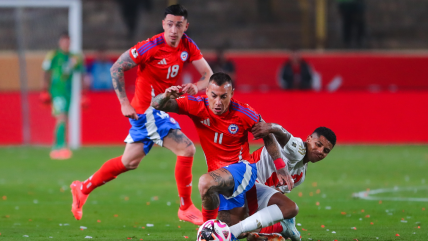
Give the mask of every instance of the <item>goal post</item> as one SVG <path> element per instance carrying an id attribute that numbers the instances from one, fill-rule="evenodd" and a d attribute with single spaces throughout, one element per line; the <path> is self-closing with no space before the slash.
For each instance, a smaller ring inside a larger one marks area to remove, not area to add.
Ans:
<path id="1" fill-rule="evenodd" d="M 0 8 L 15 8 L 17 13 L 20 13 L 19 9 L 28 8 L 68 8 L 68 30 L 70 37 L 70 48 L 71 52 L 82 53 L 82 5 L 81 0 L 0 0 Z M 81 74 L 78 73 L 73 74 L 72 87 L 72 100 L 69 115 L 69 122 L 68 135 L 70 148 L 75 149 L 81 146 L 81 111 L 80 107 L 81 93 Z M 24 144 L 29 137 L 29 124 L 24 121 L 23 124 L 28 126 L 23 126 L 23 136 Z M 25 66 L 20 65 L 21 79 L 21 83 L 26 84 Z M 25 47 L 18 43 L 18 52 L 24 53 Z M 26 86 L 21 86 L 21 90 L 24 94 L 26 91 Z M 20 21 L 17 17 L 16 23 L 18 26 Z M 23 116 L 28 116 L 30 113 L 23 113 Z M 25 58 L 22 53 L 18 58 Z M 24 109 L 25 103 L 23 105 L 23 112 L 28 111 Z M 22 42 L 22 39 L 18 40 L 18 42 Z M 28 98 L 24 97 L 23 101 Z M 52 46 L 53 49 L 56 46 Z"/>

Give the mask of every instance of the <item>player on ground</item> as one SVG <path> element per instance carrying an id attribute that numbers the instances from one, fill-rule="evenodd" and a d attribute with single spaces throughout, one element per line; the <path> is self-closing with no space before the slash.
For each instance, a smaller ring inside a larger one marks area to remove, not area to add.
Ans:
<path id="1" fill-rule="evenodd" d="M 42 92 L 40 98 L 44 103 L 48 103 L 52 102 L 52 113 L 56 120 L 56 123 L 54 131 L 54 143 L 49 156 L 53 159 L 67 159 L 71 157 L 72 153 L 67 147 L 66 138 L 66 126 L 71 97 L 73 72 L 84 72 L 83 59 L 81 55 L 70 52 L 70 38 L 67 32 L 65 32 L 60 35 L 59 42 L 59 48 L 48 53 L 43 62 L 42 66 L 44 73 Z"/>
<path id="2" fill-rule="evenodd" d="M 308 136 L 305 142 L 301 139 L 295 137 L 281 126 L 276 123 L 257 123 L 251 131 L 256 139 L 262 138 L 273 133 L 281 148 L 281 154 L 294 181 L 294 187 L 302 184 L 305 178 L 307 167 L 309 162 L 315 163 L 324 159 L 331 151 L 336 143 L 336 134 L 328 128 L 324 127 L 318 127 L 312 134 Z M 258 210 L 263 208 L 270 203 L 276 203 L 277 201 L 273 195 L 280 192 L 284 194 L 290 192 L 287 186 L 280 183 L 277 176 L 275 166 L 271 164 L 271 158 L 264 146 L 252 153 L 253 160 L 257 162 L 258 178 L 257 177 L 258 185 L 254 188 L 247 192 L 247 201 L 250 215 Z M 291 238 L 291 240 L 300 240 L 300 235 L 295 226 L 295 218 L 291 219 L 285 219 L 275 225 L 264 228 L 259 231 L 261 233 L 280 233 L 286 238 Z"/>
<path id="3" fill-rule="evenodd" d="M 259 227 L 266 227 L 285 218 L 289 219 L 297 215 L 298 209 L 296 204 L 284 195 L 277 196 L 282 200 L 281 205 L 272 205 L 255 213 L 255 214 L 239 223 L 239 225 L 231 226 L 243 219 L 246 213 L 245 205 L 245 193 L 254 185 L 257 174 L 257 169 L 249 153 L 248 133 L 255 124 L 261 120 L 260 116 L 247 104 L 242 103 L 232 98 L 233 94 L 232 79 L 225 73 L 216 73 L 210 77 L 209 84 L 206 91 L 207 95 L 198 97 L 190 96 L 181 96 L 180 87 L 170 87 L 162 94 L 153 99 L 152 106 L 160 110 L 188 115 L 194 122 L 198 132 L 205 155 L 209 173 L 202 175 L 198 185 L 202 200 L 202 210 L 204 221 L 216 218 L 218 213 L 219 218 L 230 226 L 232 234 L 237 237 L 243 232 L 251 231 Z M 281 157 L 278 145 L 272 135 L 267 135 L 263 138 L 267 150 L 272 157 L 273 162 L 277 167 L 277 175 L 282 183 L 286 182 L 289 187 L 293 185 L 289 174 Z"/>
<path id="4" fill-rule="evenodd" d="M 136 169 L 144 156 L 148 154 L 154 143 L 167 148 L 177 155 L 175 174 L 180 200 L 180 208 L 177 216 L 182 220 L 191 222 L 195 224 L 202 224 L 202 214 L 193 204 L 191 200 L 192 178 L 191 172 L 195 148 L 193 144 L 181 131 L 177 122 L 166 113 L 153 109 L 150 105 L 152 98 L 163 92 L 169 87 L 175 84 L 185 62 L 191 62 L 202 76 L 199 82 L 186 84 L 183 88 L 184 93 L 195 94 L 206 87 L 208 83 L 208 78 L 213 72 L 205 60 L 196 44 L 184 32 L 188 29 L 187 12 L 183 6 L 177 4 L 167 7 L 165 11 L 165 17 L 162 23 L 165 32 L 139 43 L 121 55 L 111 69 L 113 84 L 121 105 L 122 114 L 129 119 L 132 126 L 125 141 L 127 143 L 123 155 L 109 160 L 96 172 L 84 182 L 74 181 L 71 185 L 73 200 L 72 211 L 76 219 L 80 220 L 82 216 L 82 207 L 88 196 L 94 189 L 115 178 L 120 174 L 129 170 Z M 135 96 L 130 104 L 124 88 L 124 71 L 138 66 Z"/>

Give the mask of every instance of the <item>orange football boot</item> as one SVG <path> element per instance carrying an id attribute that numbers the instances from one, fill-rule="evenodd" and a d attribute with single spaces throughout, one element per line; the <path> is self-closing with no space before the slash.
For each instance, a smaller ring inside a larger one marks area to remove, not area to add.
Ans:
<path id="1" fill-rule="evenodd" d="M 194 206 L 194 204 L 193 204 L 190 206 L 185 210 L 183 210 L 179 209 L 178 214 L 179 219 L 185 221 L 190 222 L 197 225 L 201 225 L 204 223 L 201 211 Z"/>
<path id="2" fill-rule="evenodd" d="M 74 181 L 70 186 L 73 199 L 72 208 L 71 210 L 74 216 L 77 220 L 80 220 L 82 217 L 83 213 L 82 208 L 86 201 L 89 195 L 90 194 L 83 194 L 80 189 L 80 188 L 82 184 L 80 181 Z"/>
<path id="3" fill-rule="evenodd" d="M 59 150 L 59 159 L 63 160 L 67 159 L 70 159 L 72 155 L 72 151 L 70 149 L 66 148 L 63 148 Z"/>
<path id="4" fill-rule="evenodd" d="M 52 150 L 50 153 L 50 158 L 53 160 L 59 160 L 60 158 L 60 150 Z"/>

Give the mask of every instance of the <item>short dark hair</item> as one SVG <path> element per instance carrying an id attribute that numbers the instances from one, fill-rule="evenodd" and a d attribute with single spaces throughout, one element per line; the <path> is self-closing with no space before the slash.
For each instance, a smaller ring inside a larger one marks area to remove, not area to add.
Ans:
<path id="1" fill-rule="evenodd" d="M 231 78 L 228 74 L 221 72 L 216 72 L 218 73 L 214 73 L 210 78 L 208 83 L 213 82 L 217 85 L 220 86 L 226 83 L 230 83 L 232 86 L 232 90 L 234 87 L 234 86 L 233 82 Z"/>
<path id="2" fill-rule="evenodd" d="M 164 14 L 164 18 L 169 14 L 171 14 L 175 16 L 183 16 L 186 20 L 188 15 L 186 8 L 183 6 L 179 4 L 175 4 L 175 5 L 168 6 L 165 10 Z"/>
<path id="3" fill-rule="evenodd" d="M 326 127 L 317 127 L 313 133 L 315 133 L 319 136 L 324 136 L 333 146 L 334 147 L 336 143 L 336 136 L 334 132 L 330 129 Z"/>
<path id="4" fill-rule="evenodd" d="M 69 32 L 68 31 L 64 31 L 60 33 L 59 38 L 70 38 Z"/>

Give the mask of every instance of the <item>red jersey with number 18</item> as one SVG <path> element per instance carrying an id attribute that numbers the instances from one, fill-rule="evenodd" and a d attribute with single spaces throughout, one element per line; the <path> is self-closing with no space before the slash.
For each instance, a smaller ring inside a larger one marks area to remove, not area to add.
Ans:
<path id="1" fill-rule="evenodd" d="M 167 88 L 176 84 L 178 77 L 182 70 L 184 62 L 192 62 L 202 58 L 202 54 L 194 41 L 184 34 L 176 48 L 167 45 L 163 32 L 137 44 L 129 50 L 129 55 L 138 66 L 135 95 L 131 103 L 138 114 L 143 114 L 150 105 L 152 97 L 164 92 Z"/>
<path id="2" fill-rule="evenodd" d="M 209 108 L 207 96 L 183 96 L 176 99 L 179 109 L 178 113 L 188 115 L 193 121 L 196 127 L 205 156 L 207 163 L 209 172 L 237 162 L 240 160 L 245 160 L 253 164 L 254 162 L 249 152 L 248 134 L 249 130 L 260 120 L 259 114 L 247 104 L 238 101 L 232 98 L 230 105 L 227 111 L 221 115 L 217 115 Z"/>

